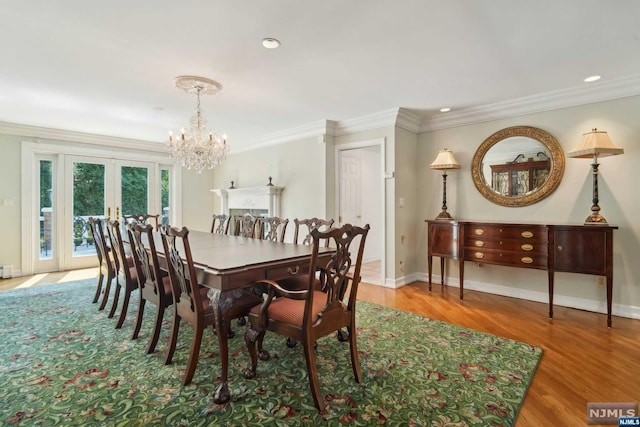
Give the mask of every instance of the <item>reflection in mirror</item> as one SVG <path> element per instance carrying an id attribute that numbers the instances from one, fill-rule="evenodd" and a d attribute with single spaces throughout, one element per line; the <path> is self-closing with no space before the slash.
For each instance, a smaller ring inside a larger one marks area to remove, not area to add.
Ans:
<path id="1" fill-rule="evenodd" d="M 483 175 L 492 190 L 504 196 L 521 196 L 535 190 L 543 185 L 549 175 L 551 165 L 550 156 L 544 145 L 534 139 L 523 137 L 511 137 L 503 140 L 496 144 L 488 150 L 483 159 Z"/>
<path id="2" fill-rule="evenodd" d="M 485 140 L 475 153 L 472 163 L 472 176 L 474 183 L 483 196 L 492 202 L 505 206 L 525 206 L 536 202 L 547 196 L 558 186 L 564 171 L 564 155 L 560 146 L 553 136 L 540 129 L 526 126 L 516 126 L 498 131 Z"/>

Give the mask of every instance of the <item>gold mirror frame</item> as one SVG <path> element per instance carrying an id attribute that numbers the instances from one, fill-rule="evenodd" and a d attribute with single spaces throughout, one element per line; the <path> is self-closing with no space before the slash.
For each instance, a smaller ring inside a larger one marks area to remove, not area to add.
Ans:
<path id="1" fill-rule="evenodd" d="M 542 129 L 526 126 L 514 126 L 497 131 L 486 139 L 479 147 L 474 155 L 471 166 L 472 179 L 479 192 L 487 199 L 496 204 L 508 207 L 518 207 L 527 206 L 542 200 L 554 191 L 558 186 L 564 173 L 565 159 L 563 151 L 557 140 L 551 135 Z M 522 196 L 506 196 L 494 191 L 485 180 L 483 173 L 483 159 L 488 150 L 501 141 L 510 137 L 528 137 L 536 140 L 545 146 L 550 154 L 551 168 L 549 175 L 543 185 L 532 191 Z"/>

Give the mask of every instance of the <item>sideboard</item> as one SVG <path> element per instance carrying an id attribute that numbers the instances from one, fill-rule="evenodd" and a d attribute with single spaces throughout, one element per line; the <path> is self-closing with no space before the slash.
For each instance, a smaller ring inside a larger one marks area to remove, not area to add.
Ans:
<path id="1" fill-rule="evenodd" d="M 548 272 L 549 318 L 553 317 L 554 272 L 558 271 L 602 276 L 606 277 L 607 309 L 607 326 L 611 327 L 612 294 L 613 284 L 613 231 L 619 227 L 608 225 L 563 225 L 529 224 L 465 221 L 427 220 L 428 236 L 427 264 L 429 291 L 432 287 L 432 264 L 433 256 L 440 257 L 441 284 L 445 285 L 444 259 L 449 258 L 459 261 L 460 299 L 463 299 L 464 279 L 464 261 L 471 261 L 476 263 L 545 270 Z"/>

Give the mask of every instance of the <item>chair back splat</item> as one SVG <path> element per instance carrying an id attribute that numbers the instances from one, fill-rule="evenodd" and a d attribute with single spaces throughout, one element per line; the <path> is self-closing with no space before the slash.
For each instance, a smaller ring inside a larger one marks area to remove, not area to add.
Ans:
<path id="1" fill-rule="evenodd" d="M 267 217 L 262 219 L 262 227 L 261 237 L 262 239 L 277 242 L 284 242 L 285 235 L 287 226 L 290 220 L 278 217 Z"/>
<path id="2" fill-rule="evenodd" d="M 334 223 L 333 219 L 321 219 L 313 217 L 315 218 L 299 219 L 294 219 L 295 228 L 294 231 L 294 239 L 292 243 L 310 245 L 312 242 L 311 232 L 314 230 L 326 230 L 332 227 Z M 326 247 L 328 244 L 328 240 L 324 241 Z M 301 236 L 302 241 L 298 241 Z"/>
<path id="3" fill-rule="evenodd" d="M 229 230 L 229 223 L 231 222 L 229 216 L 225 214 L 212 214 L 212 220 L 211 233 L 218 234 L 228 234 Z"/>
<path id="4" fill-rule="evenodd" d="M 306 275 L 307 283 L 304 289 L 289 290 L 270 280 L 264 280 L 257 283 L 265 283 L 268 287 L 268 293 L 263 303 L 251 309 L 248 317 L 250 322 L 245 333 L 245 339 L 251 360 L 251 367 L 245 371 L 245 378 L 253 378 L 256 374 L 257 358 L 267 360 L 270 356 L 261 346 L 266 331 L 274 332 L 300 342 L 304 349 L 309 378 L 309 384 L 315 405 L 321 413 L 325 410 L 325 400 L 320 391 L 314 345 L 319 338 L 337 331 L 340 341 L 349 341 L 352 367 L 356 382 L 362 382 L 362 375 L 357 352 L 355 316 L 357 291 L 361 278 L 360 273 L 366 238 L 370 226 L 360 227 L 346 224 L 339 228 L 331 228 L 325 231 L 315 229 L 311 231 L 312 253 L 309 270 Z M 319 251 L 326 241 L 334 252 Z M 348 338 L 339 331 L 342 327 L 347 327 Z"/>
<path id="5" fill-rule="evenodd" d="M 257 238 L 261 235 L 262 229 L 262 221 L 260 217 L 256 217 L 248 213 L 241 216 L 234 216 L 234 230 L 233 235 L 249 238 Z"/>

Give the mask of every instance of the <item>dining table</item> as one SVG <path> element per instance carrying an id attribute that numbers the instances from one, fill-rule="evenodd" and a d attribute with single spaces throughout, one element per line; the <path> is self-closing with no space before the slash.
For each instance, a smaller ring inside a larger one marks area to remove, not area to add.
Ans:
<path id="1" fill-rule="evenodd" d="M 221 364 L 220 382 L 214 392 L 214 402 L 218 404 L 228 402 L 231 396 L 228 384 L 229 358 L 228 335 L 228 325 L 239 314 L 238 307 L 242 307 L 243 290 L 255 286 L 256 282 L 265 279 L 276 281 L 308 273 L 311 260 L 313 246 L 278 242 L 191 230 L 188 236 L 193 260 L 198 276 L 198 282 L 209 288 L 208 295 L 215 314 L 215 328 L 218 341 Z M 318 258 L 326 262 L 334 251 L 332 248 L 320 247 Z M 154 231 L 154 241 L 159 257 L 163 256 L 163 247 L 160 234 Z"/>

